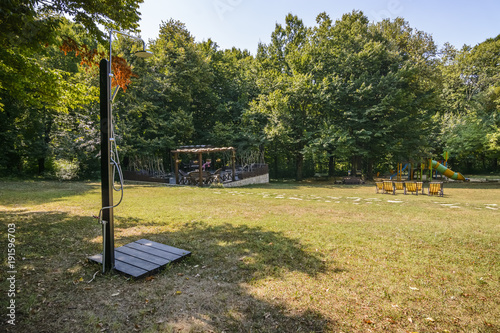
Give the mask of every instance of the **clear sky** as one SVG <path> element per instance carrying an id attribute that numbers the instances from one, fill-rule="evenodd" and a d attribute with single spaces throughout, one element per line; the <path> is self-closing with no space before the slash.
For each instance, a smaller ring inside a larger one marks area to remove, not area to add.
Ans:
<path id="1" fill-rule="evenodd" d="M 268 43 L 277 22 L 283 24 L 287 14 L 291 13 L 303 20 L 306 26 L 314 26 L 316 17 L 320 12 L 325 12 L 334 20 L 341 18 L 342 14 L 357 10 L 361 10 L 372 21 L 376 22 L 386 18 L 402 17 L 409 22 L 411 27 L 431 34 L 439 47 L 448 42 L 460 49 L 465 44 L 473 46 L 500 34 L 500 0 L 341 0 L 203 0 L 145 0 L 140 8 L 141 16 L 140 27 L 143 40 L 158 38 L 159 26 L 170 19 L 178 20 L 184 23 L 197 42 L 201 42 L 210 38 L 223 49 L 234 47 L 246 49 L 255 54 L 259 42 Z"/>

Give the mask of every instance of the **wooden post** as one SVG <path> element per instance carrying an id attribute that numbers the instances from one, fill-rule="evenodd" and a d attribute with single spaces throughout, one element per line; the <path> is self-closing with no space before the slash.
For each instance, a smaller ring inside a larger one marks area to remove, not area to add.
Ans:
<path id="1" fill-rule="evenodd" d="M 235 164 L 235 149 L 233 149 L 232 152 L 232 181 L 235 181 L 235 171 L 236 173 Z"/>
<path id="2" fill-rule="evenodd" d="M 203 182 L 202 165 L 202 152 L 199 152 L 198 158 L 199 170 L 199 186 L 203 186 Z"/>
<path id="3" fill-rule="evenodd" d="M 180 184 L 179 176 L 178 159 L 178 152 L 176 152 L 174 153 L 175 165 L 175 174 L 176 184 Z"/>
<path id="4" fill-rule="evenodd" d="M 102 210 L 103 248 L 102 261 L 104 273 L 108 272 L 115 267 L 114 246 L 113 208 L 108 208 L 113 206 L 113 181 L 111 159 L 111 147 L 112 121 L 110 100 L 111 96 L 110 73 L 110 62 L 103 58 L 100 63 L 100 119 L 101 141 L 101 188 L 102 208 L 109 207 Z"/>

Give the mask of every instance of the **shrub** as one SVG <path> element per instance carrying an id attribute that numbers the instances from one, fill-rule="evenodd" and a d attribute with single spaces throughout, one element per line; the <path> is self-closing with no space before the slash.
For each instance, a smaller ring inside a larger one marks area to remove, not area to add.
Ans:
<path id="1" fill-rule="evenodd" d="M 54 161 L 54 168 L 57 179 L 62 180 L 72 180 L 77 178 L 79 169 L 79 165 L 78 161 L 74 160 L 72 161 L 61 159 Z"/>

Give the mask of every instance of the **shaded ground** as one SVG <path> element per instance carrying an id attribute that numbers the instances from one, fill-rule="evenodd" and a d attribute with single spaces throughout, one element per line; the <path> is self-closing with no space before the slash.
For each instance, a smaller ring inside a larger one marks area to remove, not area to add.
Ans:
<path id="1" fill-rule="evenodd" d="M 9 224 L 16 225 L 16 326 L 2 325 L 9 332 L 371 332 L 499 332 L 500 287 L 499 218 L 499 186 L 487 184 L 445 184 L 445 197 L 376 195 L 373 186 L 333 186 L 329 184 L 313 187 L 309 184 L 278 184 L 240 189 L 167 188 L 150 186 L 128 187 L 125 205 L 116 212 L 115 245 L 119 246 L 144 238 L 192 251 L 191 257 L 149 278 L 136 281 L 117 274 L 101 275 L 99 266 L 85 259 L 101 251 L 101 228 L 91 216 L 96 213 L 100 199 L 98 186 L 84 183 L 35 183 L 8 182 L 0 184 L 0 218 L 2 233 L 0 248 L 7 249 L 5 233 Z M 2 292 L 8 289 L 7 270 L 0 271 Z M 0 307 L 5 310 L 9 300 L 2 296 Z"/>
<path id="2" fill-rule="evenodd" d="M 314 276 L 323 269 L 321 260 L 302 251 L 300 245 L 278 233 L 261 231 L 257 228 L 237 227 L 226 225 L 213 227 L 200 223 L 190 223 L 183 226 L 183 231 L 166 234 L 142 234 L 144 238 L 177 246 L 180 240 L 187 240 L 194 256 L 181 263 L 173 265 L 159 274 L 147 279 L 136 281 L 114 274 L 103 276 L 98 265 L 88 262 L 85 257 L 99 250 L 97 243 L 89 249 L 87 241 L 95 236 L 95 232 L 89 232 L 92 220 L 86 217 L 78 217 L 56 212 L 32 212 L 20 211 L 16 213 L 1 213 L 2 220 L 6 222 L 16 221 L 17 227 L 19 256 L 17 280 L 18 306 L 16 316 L 17 327 L 6 327 L 9 332 L 60 332 L 187 331 L 225 331 L 229 332 L 254 331 L 266 332 L 323 331 L 328 321 L 315 312 L 291 313 L 280 302 L 270 303 L 253 297 L 247 290 L 251 281 L 268 276 L 279 276 L 283 271 L 297 270 Z M 121 228 L 134 227 L 138 221 L 122 221 Z M 123 244 L 137 239 L 136 235 L 120 239 Z M 71 235 L 66 234 L 68 229 L 74 230 Z"/>

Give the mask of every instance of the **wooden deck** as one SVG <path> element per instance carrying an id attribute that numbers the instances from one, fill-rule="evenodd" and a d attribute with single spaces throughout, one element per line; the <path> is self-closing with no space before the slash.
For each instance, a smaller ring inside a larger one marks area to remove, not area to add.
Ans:
<path id="1" fill-rule="evenodd" d="M 162 269 L 168 264 L 172 262 L 178 261 L 187 256 L 191 256 L 191 252 L 145 239 L 142 239 L 122 246 L 115 249 L 115 270 L 122 273 L 138 278 L 142 278 L 155 273 Z M 102 264 L 102 253 L 89 257 L 90 260 Z"/>

